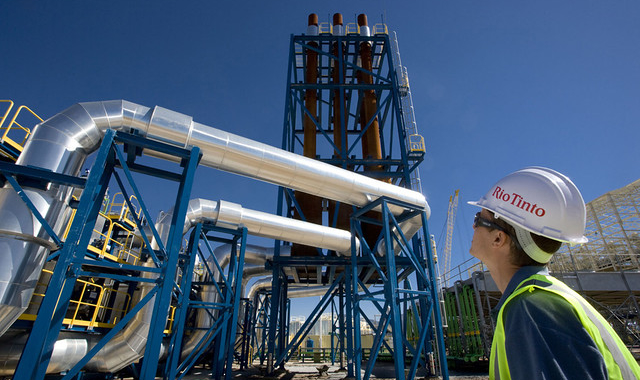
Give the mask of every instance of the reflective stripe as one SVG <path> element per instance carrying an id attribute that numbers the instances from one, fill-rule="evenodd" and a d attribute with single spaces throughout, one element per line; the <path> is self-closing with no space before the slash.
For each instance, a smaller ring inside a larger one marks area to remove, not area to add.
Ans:
<path id="1" fill-rule="evenodd" d="M 547 277 L 540 275 L 535 275 L 531 277 L 538 277 L 543 280 L 551 281 L 551 286 L 545 287 L 540 287 L 533 285 L 541 289 L 551 291 L 561 296 L 573 305 L 580 317 L 581 321 L 594 340 L 600 351 L 604 356 L 610 379 L 620 378 L 626 380 L 636 380 L 640 378 L 640 368 L 635 360 L 624 344 L 606 320 L 583 298 L 572 289 L 565 284 L 551 276 Z M 595 330 L 590 329 L 584 318 L 588 318 Z"/>
<path id="2" fill-rule="evenodd" d="M 553 277 L 536 274 L 520 283 L 514 292 L 506 300 L 499 313 L 490 356 L 490 379 L 510 380 L 510 376 L 505 347 L 505 337 L 503 321 L 503 311 L 507 303 L 516 296 L 526 291 L 531 291 L 535 288 L 548 291 L 563 297 L 576 310 L 581 322 L 594 341 L 604 358 L 608 373 L 609 379 L 633 380 L 640 379 L 640 367 L 626 347 L 606 320 L 585 300 L 568 286 Z"/>

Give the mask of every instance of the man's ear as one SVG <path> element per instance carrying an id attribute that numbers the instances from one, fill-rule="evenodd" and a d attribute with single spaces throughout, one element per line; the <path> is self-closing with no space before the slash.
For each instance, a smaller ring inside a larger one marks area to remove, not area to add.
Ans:
<path id="1" fill-rule="evenodd" d="M 507 234 L 503 231 L 498 230 L 494 230 L 494 237 L 492 243 L 492 245 L 496 248 L 498 248 L 509 244 L 509 242 L 507 238 Z"/>

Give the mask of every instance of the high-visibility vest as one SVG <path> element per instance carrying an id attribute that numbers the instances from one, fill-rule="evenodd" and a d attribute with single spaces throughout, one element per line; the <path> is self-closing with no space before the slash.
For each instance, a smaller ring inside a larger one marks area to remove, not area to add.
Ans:
<path id="1" fill-rule="evenodd" d="M 494 334 L 490 358 L 490 379 L 511 380 L 505 345 L 505 335 L 503 319 L 503 313 L 508 303 L 520 294 L 528 291 L 541 290 L 557 294 L 567 301 L 575 310 L 581 323 L 592 338 L 603 357 L 608 372 L 609 380 L 635 380 L 640 379 L 640 367 L 630 352 L 609 324 L 586 300 L 565 284 L 551 276 L 547 276 L 539 274 L 535 274 L 520 283 L 516 289 L 505 301 L 498 314 L 497 325 Z M 546 285 L 541 287 L 540 282 Z"/>

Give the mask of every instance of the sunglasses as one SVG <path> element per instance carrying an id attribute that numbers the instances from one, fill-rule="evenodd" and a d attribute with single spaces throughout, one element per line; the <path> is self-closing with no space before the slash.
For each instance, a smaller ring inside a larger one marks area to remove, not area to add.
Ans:
<path id="1" fill-rule="evenodd" d="M 475 216 L 473 224 L 473 227 L 476 228 L 480 226 L 492 229 L 496 229 L 501 231 L 508 235 L 513 241 L 519 249 L 520 245 L 517 239 L 513 236 L 503 227 L 489 220 L 482 217 L 479 211 Z"/>
<path id="2" fill-rule="evenodd" d="M 507 230 L 501 226 L 489 220 L 482 217 L 480 212 L 478 212 L 475 216 L 473 224 L 473 227 L 477 228 L 478 227 L 484 227 L 492 229 L 497 229 L 506 233 L 509 234 Z"/>

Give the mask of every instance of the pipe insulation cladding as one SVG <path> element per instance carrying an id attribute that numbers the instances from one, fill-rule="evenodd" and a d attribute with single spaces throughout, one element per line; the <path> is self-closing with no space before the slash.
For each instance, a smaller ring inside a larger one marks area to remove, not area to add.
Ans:
<path id="1" fill-rule="evenodd" d="M 212 221 L 216 226 L 231 228 L 245 227 L 251 235 L 302 244 L 335 251 L 349 256 L 351 252 L 351 231 L 342 230 L 258 211 L 244 208 L 240 205 L 222 200 L 217 202 L 203 199 L 193 199 L 189 202 L 183 234 L 187 232 L 189 228 L 199 222 Z"/>
<path id="2" fill-rule="evenodd" d="M 341 202 L 362 207 L 382 196 L 407 203 L 429 214 L 430 210 L 425 198 L 421 193 L 387 183 L 229 133 L 193 121 L 192 117 L 159 107 L 150 108 L 123 100 L 80 103 L 76 104 L 36 126 L 17 161 L 17 165 L 38 167 L 57 173 L 74 176 L 78 175 L 88 155 L 99 148 L 105 130 L 136 131 L 142 136 L 183 147 L 198 146 L 202 153 L 201 165 L 245 176 Z M 9 184 L 0 189 L 0 259 L 4 264 L 0 270 L 0 333 L 4 333 L 27 307 L 46 258 L 53 246 L 46 231 Z M 24 191 L 57 234 L 62 231 L 71 211 L 69 202 L 73 188 L 51 184 L 45 189 L 24 187 Z M 398 215 L 406 211 L 402 207 L 390 206 L 391 213 Z M 166 159 L 177 160 L 151 151 L 147 154 Z"/>

